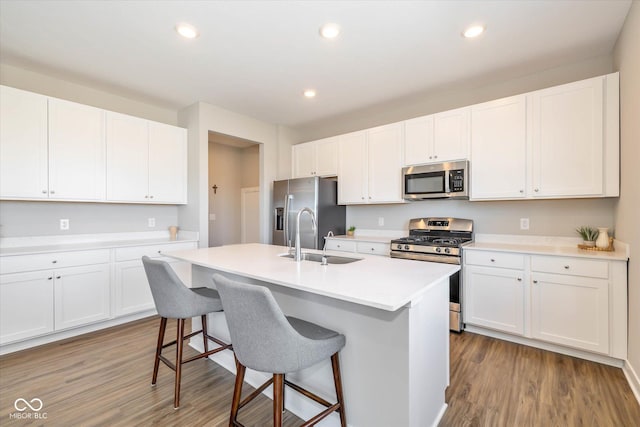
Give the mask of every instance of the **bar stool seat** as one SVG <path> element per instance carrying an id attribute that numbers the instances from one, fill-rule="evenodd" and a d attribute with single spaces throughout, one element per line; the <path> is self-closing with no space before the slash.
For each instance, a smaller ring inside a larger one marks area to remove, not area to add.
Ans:
<path id="1" fill-rule="evenodd" d="M 346 425 L 345 411 L 338 354 L 346 342 L 345 336 L 337 332 L 298 318 L 285 316 L 267 287 L 246 284 L 231 280 L 219 274 L 214 274 L 213 279 L 221 298 L 234 349 L 237 370 L 229 426 L 243 426 L 237 421 L 238 411 L 273 383 L 273 426 L 281 427 L 284 404 L 284 385 L 288 385 L 293 389 L 327 408 L 303 424 L 303 426 L 314 425 L 333 412 L 339 412 L 342 427 Z M 328 358 L 331 359 L 337 402 L 333 404 L 286 379 L 285 374 L 299 371 Z M 246 368 L 273 374 L 270 379 L 241 401 L 242 387 Z"/>
<path id="2" fill-rule="evenodd" d="M 232 348 L 231 344 L 226 343 L 219 339 L 208 334 L 207 329 L 207 314 L 222 311 L 222 305 L 218 292 L 214 289 L 204 287 L 198 288 L 190 288 L 185 286 L 168 263 L 160 260 L 153 260 L 143 255 L 142 260 L 156 308 L 161 319 L 157 342 L 152 380 L 152 385 L 156 385 L 160 360 L 175 372 L 174 393 L 174 409 L 179 408 L 180 390 L 182 365 L 192 361 L 207 357 L 223 350 Z M 201 333 L 203 337 L 204 352 L 187 359 L 183 359 L 183 341 Z M 177 336 L 175 340 L 163 345 L 167 321 L 170 318 L 177 319 Z M 201 316 L 202 328 L 187 335 L 184 334 L 184 319 Z M 174 362 L 162 355 L 162 350 L 176 344 L 176 355 Z M 220 346 L 209 351 L 209 340 L 214 342 Z"/>

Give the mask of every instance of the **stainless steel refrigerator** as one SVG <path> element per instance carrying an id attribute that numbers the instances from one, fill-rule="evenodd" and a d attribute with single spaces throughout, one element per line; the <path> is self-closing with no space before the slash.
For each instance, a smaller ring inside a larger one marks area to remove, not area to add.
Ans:
<path id="1" fill-rule="evenodd" d="M 278 181 L 274 181 L 273 190 L 273 203 L 274 215 L 272 241 L 273 245 L 291 246 L 295 243 L 297 213 L 303 208 L 308 207 L 315 213 L 318 226 L 316 234 L 313 230 L 311 216 L 304 212 L 300 219 L 300 235 L 302 248 L 317 249 L 323 249 L 324 238 L 330 230 L 336 235 L 345 234 L 346 208 L 337 204 L 337 180 L 328 178 L 311 177 Z"/>

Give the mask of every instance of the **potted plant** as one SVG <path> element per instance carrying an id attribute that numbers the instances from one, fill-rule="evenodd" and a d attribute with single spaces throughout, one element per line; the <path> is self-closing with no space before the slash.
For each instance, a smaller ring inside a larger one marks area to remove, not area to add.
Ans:
<path id="1" fill-rule="evenodd" d="M 588 226 L 582 226 L 578 228 L 577 227 L 576 232 L 582 237 L 584 245 L 592 247 L 595 246 L 595 242 L 599 234 L 598 230 L 592 227 Z"/>
<path id="2" fill-rule="evenodd" d="M 352 226 L 348 228 L 347 233 L 348 236 L 353 236 L 354 234 L 354 232 L 356 228 L 355 226 Z"/>

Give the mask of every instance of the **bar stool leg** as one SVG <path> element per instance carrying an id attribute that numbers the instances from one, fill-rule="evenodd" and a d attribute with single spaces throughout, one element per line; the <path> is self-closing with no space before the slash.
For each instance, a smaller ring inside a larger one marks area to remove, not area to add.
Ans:
<path id="1" fill-rule="evenodd" d="M 202 329 L 204 348 L 204 353 L 208 352 L 207 323 L 207 315 L 205 314 L 201 316 Z"/>
<path id="2" fill-rule="evenodd" d="M 273 374 L 273 423 L 274 427 L 281 427 L 282 425 L 283 392 L 284 383 L 283 380 L 283 374 Z"/>
<path id="3" fill-rule="evenodd" d="M 181 371 L 182 367 L 183 345 L 184 335 L 184 319 L 178 319 L 177 332 L 177 336 L 176 359 L 175 366 L 176 370 L 175 373 L 175 382 L 174 405 L 174 409 L 178 409 L 179 405 L 180 391 Z"/>
<path id="4" fill-rule="evenodd" d="M 331 356 L 332 367 L 336 392 L 337 400 L 339 404 L 339 412 L 341 424 L 341 427 L 346 427 L 346 420 L 341 379 L 339 360 L 338 353 L 336 353 Z"/>
<path id="5" fill-rule="evenodd" d="M 236 376 L 234 389 L 229 423 L 229 427 L 233 427 L 237 421 L 237 413 L 238 413 L 241 396 L 243 382 L 246 368 L 238 360 L 234 355 L 235 360 L 236 364 Z"/>
<path id="6" fill-rule="evenodd" d="M 160 356 L 162 349 L 166 327 L 167 322 L 167 318 L 163 317 L 161 319 L 159 331 L 158 335 L 157 346 L 155 356 L 154 367 L 152 379 L 152 385 L 156 384 L 159 367 L 160 360 Z"/>

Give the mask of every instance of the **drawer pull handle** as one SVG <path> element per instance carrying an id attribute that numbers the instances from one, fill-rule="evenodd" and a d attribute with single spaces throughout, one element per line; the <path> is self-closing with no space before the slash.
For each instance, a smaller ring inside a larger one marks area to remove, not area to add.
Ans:
<path id="1" fill-rule="evenodd" d="M 52 277 L 48 277 L 48 280 L 52 280 L 54 278 Z"/>
<path id="2" fill-rule="evenodd" d="M 491 258 L 493 259 L 490 259 L 491 262 L 495 262 L 495 259 Z"/>
<path id="3" fill-rule="evenodd" d="M 537 280 L 533 280 L 533 283 L 536 284 L 539 282 Z"/>
<path id="4" fill-rule="evenodd" d="M 161 250 L 158 250 L 157 253 L 160 254 L 161 252 Z"/>
<path id="5" fill-rule="evenodd" d="M 565 269 L 569 269 L 571 267 L 569 265 L 565 265 L 564 267 Z"/>
<path id="6" fill-rule="evenodd" d="M 52 262 L 53 264 L 57 263 L 57 260 L 53 260 Z"/>
<path id="7" fill-rule="evenodd" d="M 523 279 L 519 277 L 518 276 L 517 281 L 521 282 L 522 280 Z"/>
<path id="8" fill-rule="evenodd" d="M 371 248 L 371 251 L 375 251 L 375 248 Z"/>
<path id="9" fill-rule="evenodd" d="M 56 279 L 61 279 L 61 276 L 56 276 Z"/>

